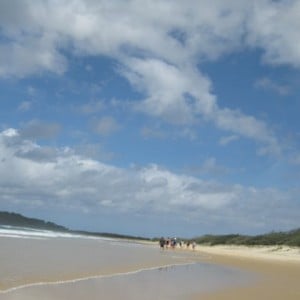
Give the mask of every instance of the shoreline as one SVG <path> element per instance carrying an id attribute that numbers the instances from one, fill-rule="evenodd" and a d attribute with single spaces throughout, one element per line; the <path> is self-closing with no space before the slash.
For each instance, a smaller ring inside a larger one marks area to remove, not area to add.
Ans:
<path id="1" fill-rule="evenodd" d="M 206 300 L 223 300 L 236 299 L 247 300 L 258 299 L 269 300 L 267 299 L 278 300 L 287 299 L 292 300 L 296 300 L 300 299 L 300 287 L 299 283 L 300 273 L 300 248 L 269 246 L 254 247 L 236 246 L 207 246 L 197 245 L 195 252 L 208 255 L 209 261 L 213 263 L 237 268 L 254 272 L 260 276 L 259 281 L 249 286 L 243 287 L 235 287 L 212 293 L 196 295 L 191 299 L 195 300 L 199 299 Z"/>
<path id="2" fill-rule="evenodd" d="M 0 249 L 3 257 L 7 257 L 8 250 L 15 254 L 9 258 L 7 267 L 14 265 L 15 270 L 11 270 L 11 275 L 20 274 L 18 281 L 20 285 L 14 286 L 8 281 L 2 283 L 0 294 L 1 300 L 7 293 L 27 287 L 42 286 L 47 289 L 51 285 L 61 285 L 74 282 L 87 281 L 84 285 L 88 286 L 89 279 L 106 278 L 135 274 L 147 270 L 153 270 L 176 265 L 186 265 L 192 263 L 206 263 L 222 267 L 229 267 L 241 271 L 249 271 L 257 276 L 257 280 L 242 286 L 236 281 L 233 285 L 209 292 L 204 290 L 198 294 L 189 294 L 188 300 L 224 300 L 239 299 L 243 300 L 262 299 L 272 299 L 276 300 L 283 299 L 296 300 L 300 299 L 300 288 L 298 283 L 300 276 L 300 248 L 295 248 L 283 246 L 260 247 L 234 246 L 227 245 L 209 246 L 197 245 L 195 249 L 185 247 L 165 250 L 160 250 L 157 242 L 130 240 L 126 242 L 143 245 L 143 247 L 133 247 L 129 244 L 105 242 L 98 240 L 65 239 L 45 240 L 23 240 L 3 238 L 5 247 Z M 105 257 L 113 254 L 114 260 L 107 262 Z M 200 279 L 199 284 L 203 285 L 209 273 L 206 273 L 204 281 Z M 25 272 L 27 267 L 31 268 L 29 278 Z M 34 265 L 28 263 L 33 256 L 35 258 Z M 226 282 L 227 277 L 225 273 L 220 281 Z M 22 247 L 22 257 L 18 254 Z M 49 260 L 56 264 L 48 264 Z M 68 255 L 71 248 L 72 256 Z M 185 276 L 182 283 L 186 281 Z"/>
<path id="3" fill-rule="evenodd" d="M 137 274 L 146 271 L 158 270 L 163 268 L 167 268 L 177 266 L 186 266 L 196 264 L 193 262 L 188 262 L 184 263 L 179 263 L 167 264 L 155 266 L 141 268 L 122 272 L 123 271 L 117 272 L 104 274 L 92 275 L 84 277 L 81 277 L 57 280 L 58 281 L 46 281 L 34 282 L 17 286 L 12 287 L 5 289 L 0 290 L 0 295 L 5 294 L 26 288 L 40 286 L 62 285 L 72 283 L 87 281 L 92 279 L 96 279 L 111 278 L 124 276 Z"/>

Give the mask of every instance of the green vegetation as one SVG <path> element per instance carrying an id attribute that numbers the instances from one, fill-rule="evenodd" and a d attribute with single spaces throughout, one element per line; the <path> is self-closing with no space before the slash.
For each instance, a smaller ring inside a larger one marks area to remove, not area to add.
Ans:
<path id="1" fill-rule="evenodd" d="M 56 224 L 52 222 L 47 222 L 39 219 L 24 217 L 23 215 L 15 213 L 5 212 L 0 212 L 0 225 L 5 225 L 14 226 L 25 227 L 34 228 L 45 229 L 49 230 L 64 231 L 68 230 L 68 229 L 62 226 Z"/>
<path id="2" fill-rule="evenodd" d="M 246 245 L 250 246 L 265 245 L 279 245 L 296 246 L 300 247 L 300 228 L 298 229 L 286 232 L 273 232 L 261 235 L 253 236 L 241 235 L 237 234 L 223 235 L 207 235 L 193 239 L 199 244 L 216 245 Z"/>
<path id="3" fill-rule="evenodd" d="M 39 229 L 43 229 L 55 231 L 61 231 L 70 233 L 86 235 L 91 236 L 101 237 L 118 238 L 136 240 L 149 240 L 149 239 L 137 236 L 124 235 L 111 233 L 103 233 L 97 232 L 81 231 L 71 230 L 65 227 L 56 224 L 52 222 L 46 222 L 46 221 L 34 218 L 29 218 L 24 216 L 20 214 L 8 212 L 0 212 L 0 225 L 5 225 L 23 227 Z"/>

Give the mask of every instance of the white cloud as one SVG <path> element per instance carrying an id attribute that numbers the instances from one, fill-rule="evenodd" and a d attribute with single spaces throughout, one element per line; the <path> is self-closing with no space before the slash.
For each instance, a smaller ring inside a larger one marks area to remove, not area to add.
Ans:
<path id="1" fill-rule="evenodd" d="M 156 59 L 131 59 L 127 62 L 128 68 L 123 70 L 122 69 L 122 74 L 137 88 L 146 94 L 146 99 L 140 103 L 136 104 L 135 109 L 154 116 L 159 117 L 175 124 L 184 124 L 191 123 L 193 120 L 192 108 L 186 103 L 186 97 L 184 94 L 188 92 L 189 85 L 189 78 L 177 67 Z M 199 84 L 203 83 L 199 79 Z"/>
<path id="2" fill-rule="evenodd" d="M 282 96 L 288 95 L 290 92 L 290 88 L 286 85 L 282 85 L 275 82 L 269 78 L 265 77 L 258 79 L 255 83 L 255 87 L 258 88 L 272 91 Z"/>
<path id="3" fill-rule="evenodd" d="M 53 42 L 51 37 L 44 37 L 39 40 L 27 38 L 25 44 L 12 44 L 0 45 L 0 77 L 8 77 L 13 76 L 24 77 L 41 71 L 50 71 L 61 75 L 66 69 L 67 62 L 63 55 L 62 56 L 55 47 L 55 43 Z"/>
<path id="4" fill-rule="evenodd" d="M 258 120 L 254 117 L 245 115 L 237 110 L 231 110 L 226 108 L 216 110 L 215 113 L 210 116 L 219 128 L 233 132 L 245 137 L 261 142 L 264 146 L 264 153 L 261 154 L 267 154 L 279 155 L 281 152 L 281 148 L 279 144 L 275 135 L 265 122 Z"/>
<path id="5" fill-rule="evenodd" d="M 221 138 L 220 137 L 219 143 L 220 145 L 225 146 L 234 141 L 239 139 L 239 136 L 235 135 L 228 135 L 230 136 L 225 136 Z"/>
<path id="6" fill-rule="evenodd" d="M 17 1 L 12 0 L 9 4 L 1 2 L 1 25 L 4 35 L 10 38 L 12 49 L 16 46 L 26 50 L 27 45 L 46 45 L 41 48 L 37 47 L 36 55 L 32 56 L 31 64 L 41 68 L 59 70 L 54 57 L 60 57 L 58 49 L 71 46 L 77 54 L 103 54 L 116 57 L 137 55 L 154 57 L 165 60 L 174 64 L 181 64 L 198 57 L 202 59 L 214 59 L 225 53 L 239 49 L 244 46 L 245 40 L 247 45 L 262 48 L 265 52 L 266 59 L 270 62 L 298 64 L 300 60 L 300 55 L 298 44 L 293 42 L 299 37 L 299 20 L 298 16 L 300 5 L 297 0 L 285 1 L 258 0 L 250 2 L 245 0 L 215 1 L 211 2 L 179 1 L 147 1 L 142 4 L 138 1 L 124 1 L 114 0 L 109 3 L 105 1 L 61 1 L 55 5 L 46 1 L 42 1 L 37 4 L 30 1 Z M 12 74 L 18 69 L 14 69 L 10 72 L 7 66 L 2 70 Z M 17 59 L 13 65 L 21 67 Z"/>
<path id="7" fill-rule="evenodd" d="M 176 217 L 179 221 L 198 222 L 208 223 L 217 222 L 224 225 L 233 225 L 241 230 L 266 230 L 277 228 L 288 229 L 299 225 L 299 214 L 298 191 L 285 192 L 273 189 L 258 189 L 236 185 L 226 185 L 212 181 L 206 181 L 190 176 L 180 175 L 152 164 L 139 169 L 122 169 L 90 159 L 76 155 L 72 149 L 46 148 L 22 137 L 16 129 L 9 129 L 0 133 L 0 201 L 8 201 L 12 205 L 21 205 L 28 208 L 33 208 L 37 206 L 64 211 L 70 211 L 100 214 L 106 211 L 113 217 L 119 213 L 130 213 L 130 218 L 134 218 L 137 214 L 169 217 Z M 216 165 L 214 159 L 207 161 L 207 167 Z"/>
<path id="8" fill-rule="evenodd" d="M 145 91 L 146 96 L 145 100 L 136 105 L 136 109 L 152 115 L 161 117 L 170 122 L 177 124 L 194 124 L 199 117 L 212 122 L 220 129 L 233 132 L 237 134 L 260 142 L 264 145 L 265 153 L 279 154 L 281 150 L 276 137 L 270 128 L 264 122 L 259 120 L 252 116 L 248 116 L 239 111 L 226 108 L 220 108 L 217 103 L 216 98 L 210 91 L 211 82 L 199 72 L 191 68 L 183 69 L 173 66 L 161 61 L 135 59 L 130 61 L 130 71 L 124 70 L 123 73 L 129 80 L 134 85 Z"/>
<path id="9" fill-rule="evenodd" d="M 43 0 L 37 4 L 30 1 L 23 1 L 20 8 L 20 2 L 0 3 L 1 18 L 0 23 L 3 38 L 0 44 L 0 76 L 5 77 L 14 76 L 21 77 L 45 71 L 61 74 L 67 69 L 67 58 L 62 54 L 70 51 L 78 55 L 105 55 L 111 57 L 120 63 L 123 76 L 127 78 L 135 88 L 144 93 L 145 98 L 134 108 L 138 110 L 174 124 L 193 124 L 201 118 L 214 123 L 218 128 L 260 142 L 263 149 L 260 153 L 280 153 L 280 147 L 274 133 L 264 122 L 241 112 L 224 107 L 219 107 L 217 97 L 211 90 L 212 82 L 201 73 L 201 62 L 216 59 L 225 54 L 248 47 L 262 49 L 265 63 L 300 66 L 300 46 L 296 42 L 299 38 L 299 22 L 300 2 L 295 0 L 287 1 L 245 1 L 238 0 L 201 2 L 183 1 L 144 1 L 142 5 L 140 1 L 77 1 L 61 1 L 54 4 Z"/>
<path id="10" fill-rule="evenodd" d="M 250 17 L 247 23 L 247 32 L 246 41 L 250 46 L 261 48 L 264 52 L 263 58 L 265 62 L 276 65 L 285 64 L 291 65 L 296 67 L 300 67 L 300 48 L 299 44 L 295 42 L 299 39 L 299 33 L 298 29 L 300 25 L 299 13 L 300 11 L 300 2 L 297 0 L 286 1 L 258 0 L 254 2 Z"/>

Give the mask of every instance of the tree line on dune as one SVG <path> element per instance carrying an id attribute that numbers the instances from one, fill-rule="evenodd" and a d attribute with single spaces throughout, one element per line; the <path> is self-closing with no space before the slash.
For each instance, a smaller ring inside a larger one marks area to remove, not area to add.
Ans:
<path id="1" fill-rule="evenodd" d="M 296 246 L 300 247 L 300 228 L 286 232 L 272 232 L 265 234 L 253 236 L 236 234 L 220 235 L 205 235 L 194 239 L 198 244 L 217 245 L 246 245 L 250 246 L 267 245 L 279 245 Z"/>

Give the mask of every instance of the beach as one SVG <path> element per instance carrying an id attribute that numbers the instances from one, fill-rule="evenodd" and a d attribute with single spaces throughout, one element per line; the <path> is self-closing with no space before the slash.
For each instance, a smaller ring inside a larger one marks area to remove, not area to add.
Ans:
<path id="1" fill-rule="evenodd" d="M 11 230 L 5 233 L 0 231 L 0 258 L 1 262 L 0 275 L 0 300 L 17 300 L 54 299 L 58 300 L 73 299 L 96 299 L 103 298 L 115 300 L 122 298 L 129 299 L 179 299 L 299 299 L 300 291 L 298 285 L 300 270 L 299 249 L 259 248 L 218 246 L 214 247 L 202 246 L 197 246 L 195 250 L 181 248 L 161 250 L 157 243 L 80 236 L 41 231 L 16 230 L 12 235 Z"/>
<path id="2" fill-rule="evenodd" d="M 195 295 L 192 299 L 216 300 L 239 299 L 245 300 L 256 299 L 286 299 L 293 300 L 300 299 L 300 287 L 299 283 L 300 275 L 300 248 L 296 247 L 278 246 L 262 246 L 258 247 L 236 246 L 197 246 L 198 252 L 209 256 L 209 260 L 217 264 L 234 267 L 254 272 L 259 275 L 259 280 L 247 286 L 224 289 L 215 293 L 210 293 Z"/>

